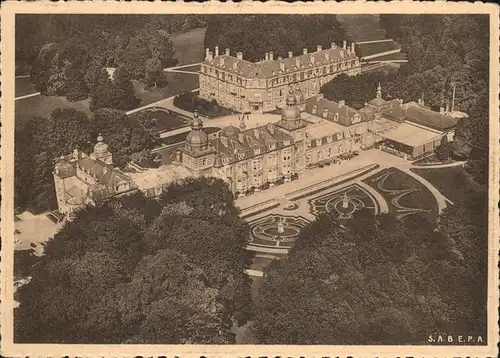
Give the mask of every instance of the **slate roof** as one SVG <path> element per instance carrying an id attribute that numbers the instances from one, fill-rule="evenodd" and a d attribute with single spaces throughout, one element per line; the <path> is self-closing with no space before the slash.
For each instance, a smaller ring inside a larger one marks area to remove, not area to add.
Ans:
<path id="1" fill-rule="evenodd" d="M 351 126 L 351 118 L 360 113 L 352 108 L 346 105 L 340 105 L 339 103 L 332 101 L 315 97 L 312 97 L 306 100 L 306 104 L 305 111 L 316 116 L 323 118 L 323 114 L 326 108 L 328 111 L 326 119 L 336 122 L 345 126 Z M 314 115 L 313 110 L 314 106 L 316 106 L 316 112 Z M 338 112 L 338 120 L 335 120 L 335 116 Z M 364 119 L 361 117 L 362 121 Z"/>
<path id="2" fill-rule="evenodd" d="M 247 130 L 233 135 L 225 135 L 222 131 L 219 137 L 211 140 L 211 144 L 216 151 L 216 155 L 215 166 L 219 166 L 236 162 L 242 160 L 261 155 L 293 144 L 293 137 L 278 128 L 273 124 L 266 125 Z"/>
<path id="3" fill-rule="evenodd" d="M 409 106 L 406 112 L 407 121 L 408 121 L 431 128 L 436 130 L 445 131 L 450 129 L 456 126 L 458 119 L 452 117 L 448 115 L 433 111 L 425 107 L 417 105 Z"/>
<path id="4" fill-rule="evenodd" d="M 337 47 L 313 52 L 279 60 L 257 62 L 255 63 L 243 59 L 241 60 L 232 56 L 228 56 L 224 54 L 214 57 L 211 61 L 205 60 L 204 63 L 226 71 L 246 78 L 259 79 L 267 79 L 282 74 L 295 72 L 301 70 L 312 69 L 318 66 L 333 64 L 343 61 L 357 59 L 356 53 L 349 53 L 341 47 Z M 281 69 L 280 63 L 284 63 L 284 70 Z"/>

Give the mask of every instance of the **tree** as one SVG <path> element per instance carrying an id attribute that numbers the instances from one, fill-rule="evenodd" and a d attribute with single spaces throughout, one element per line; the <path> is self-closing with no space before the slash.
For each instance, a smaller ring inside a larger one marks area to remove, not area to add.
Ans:
<path id="1" fill-rule="evenodd" d="M 15 342 L 187 344 L 226 344 L 235 342 L 231 329 L 233 321 L 245 322 L 250 307 L 250 280 L 244 271 L 249 262 L 248 253 L 245 249 L 247 230 L 243 229 L 243 222 L 226 219 L 218 222 L 193 217 L 190 209 L 180 195 L 176 197 L 176 202 L 161 203 L 138 193 L 82 209 L 77 212 L 73 221 L 67 223 L 47 244 L 46 254 L 32 271 L 32 282 L 19 289 L 18 299 L 21 304 L 15 313 Z M 225 199 L 215 199 L 211 203 L 222 206 Z M 209 212 L 211 208 L 207 207 L 198 211 Z"/>
<path id="2" fill-rule="evenodd" d="M 449 159 L 450 151 L 450 144 L 448 140 L 447 135 L 444 135 L 441 140 L 440 146 L 436 149 L 436 153 L 439 160 L 442 161 L 446 161 Z"/>
<path id="3" fill-rule="evenodd" d="M 132 83 L 130 75 L 124 67 L 120 67 L 115 70 L 113 85 L 112 88 L 112 108 L 123 110 L 128 110 L 137 107 L 140 101 L 135 95 L 135 91 Z"/>

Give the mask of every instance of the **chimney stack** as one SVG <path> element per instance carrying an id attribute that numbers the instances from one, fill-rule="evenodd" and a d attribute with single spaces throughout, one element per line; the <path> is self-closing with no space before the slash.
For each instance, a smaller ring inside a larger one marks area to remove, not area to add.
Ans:
<path id="1" fill-rule="evenodd" d="M 336 49 L 337 47 L 335 43 L 336 42 L 331 42 L 331 49 Z"/>
<path id="2" fill-rule="evenodd" d="M 291 51 L 288 52 L 288 57 L 291 58 L 293 57 L 293 52 Z"/>
<path id="3" fill-rule="evenodd" d="M 243 58 L 243 53 L 241 52 L 237 52 L 236 56 L 237 54 L 237 59 L 242 60 Z"/>
<path id="4" fill-rule="evenodd" d="M 225 49 L 225 54 L 226 56 L 230 56 L 230 49 L 228 48 Z"/>
<path id="5" fill-rule="evenodd" d="M 321 45 L 317 45 L 317 52 L 318 52 L 322 51 L 322 46 Z"/>
<path id="6" fill-rule="evenodd" d="M 269 61 L 269 54 L 267 51 L 265 54 L 265 61 Z"/>
<path id="7" fill-rule="evenodd" d="M 354 53 L 355 53 L 355 43 L 353 43 L 355 42 L 351 43 L 351 52 Z"/>
<path id="8" fill-rule="evenodd" d="M 308 51 L 307 48 L 303 48 L 303 54 L 306 55 L 307 55 Z"/>
<path id="9" fill-rule="evenodd" d="M 216 57 L 219 56 L 219 47 L 217 46 L 215 46 L 215 55 Z"/>
<path id="10" fill-rule="evenodd" d="M 270 51 L 269 54 L 269 60 L 272 61 L 274 60 L 274 56 L 273 51 Z"/>

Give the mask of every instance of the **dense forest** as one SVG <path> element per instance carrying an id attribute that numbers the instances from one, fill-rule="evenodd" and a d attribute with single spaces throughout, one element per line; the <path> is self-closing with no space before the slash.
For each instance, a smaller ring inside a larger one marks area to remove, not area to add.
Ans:
<path id="1" fill-rule="evenodd" d="M 204 43 L 205 48 L 210 48 L 213 52 L 214 46 L 219 46 L 220 52 L 229 47 L 233 55 L 237 52 L 243 52 L 243 58 L 250 61 L 257 61 L 264 58 L 266 52 L 273 51 L 276 59 L 279 55 L 286 58 L 289 50 L 299 55 L 304 47 L 310 50 L 316 50 L 316 45 L 321 45 L 325 48 L 330 47 L 331 42 L 341 43 L 344 38 L 344 31 L 340 26 L 335 16 L 329 15 L 213 15 L 206 18 L 207 25 Z"/>
<path id="2" fill-rule="evenodd" d="M 132 108 L 138 104 L 132 99 L 124 100 L 120 96 L 126 91 L 126 97 L 133 95 L 131 80 L 143 81 L 149 86 L 165 86 L 167 82 L 162 69 L 176 63 L 171 37 L 172 32 L 183 31 L 192 28 L 205 26 L 204 16 L 198 15 L 85 15 L 77 16 L 49 15 L 43 16 L 21 15 L 16 18 L 16 68 L 19 74 L 31 70 L 31 80 L 42 94 L 67 96 L 69 100 L 79 100 L 91 96 L 93 108 L 109 107 L 124 110 Z M 119 68 L 121 73 L 119 83 L 112 84 L 103 79 L 102 72 L 105 67 Z M 103 93 L 108 93 L 105 100 L 99 99 Z"/>
<path id="3" fill-rule="evenodd" d="M 374 217 L 371 213 L 360 212 L 344 226 L 328 215 L 322 216 L 301 231 L 299 238 L 286 260 L 276 261 L 268 268 L 266 280 L 256 303 L 259 308 L 255 322 L 255 328 L 260 341 L 265 344 L 425 344 L 429 334 L 444 334 L 452 332 L 467 332 L 472 335 L 480 335 L 486 341 L 486 324 L 487 232 L 487 204 L 484 199 L 485 189 L 474 184 L 465 190 L 465 195 L 442 215 L 439 230 L 418 215 L 400 222 L 389 216 Z"/>
<path id="4" fill-rule="evenodd" d="M 72 152 L 77 147 L 88 154 L 92 152 L 97 136 L 101 133 L 113 153 L 113 160 L 115 165 L 122 168 L 132 159 L 139 160 L 150 156 L 150 151 L 155 145 L 155 137 L 150 130 L 151 126 L 143 121 L 143 117 L 134 118 L 128 117 L 122 111 L 107 109 L 96 110 L 90 119 L 83 113 L 73 109 L 57 109 L 48 118 L 36 117 L 29 119 L 24 126 L 16 129 L 15 138 L 15 207 L 34 210 L 41 209 L 57 209 L 52 172 L 54 164 L 54 159 Z"/>
<path id="5" fill-rule="evenodd" d="M 469 169 L 479 182 L 487 182 L 488 95 L 489 81 L 489 24 L 487 15 L 381 15 L 381 24 L 386 30 L 387 36 L 401 43 L 403 51 L 408 55 L 408 64 L 402 65 L 399 71 L 392 71 L 388 73 L 369 73 L 354 77 L 340 76 L 324 85 L 321 89 L 326 98 L 333 100 L 344 100 L 355 108 L 360 108 L 368 101 L 374 97 L 377 84 L 381 81 L 383 94 L 386 98 L 400 98 L 406 101 L 416 101 L 423 96 L 426 105 L 436 110 L 447 105 L 451 106 L 453 87 L 456 87 L 455 104 L 454 109 L 468 113 L 470 118 L 462 120 L 458 123 L 455 142 L 450 144 L 453 153 L 457 158 L 469 158 Z"/>
<path id="6" fill-rule="evenodd" d="M 17 298 L 21 304 L 15 314 L 15 341 L 34 343 L 125 343 L 148 344 L 215 344 L 234 343 L 234 335 L 229 331 L 234 324 L 242 325 L 249 319 L 252 308 L 249 277 L 243 271 L 250 266 L 251 256 L 245 249 L 248 233 L 247 223 L 238 218 L 232 195 L 226 184 L 222 180 L 200 179 L 171 185 L 159 201 L 135 194 L 82 210 L 46 246 L 46 253 L 31 272 L 32 282 L 19 289 Z"/>

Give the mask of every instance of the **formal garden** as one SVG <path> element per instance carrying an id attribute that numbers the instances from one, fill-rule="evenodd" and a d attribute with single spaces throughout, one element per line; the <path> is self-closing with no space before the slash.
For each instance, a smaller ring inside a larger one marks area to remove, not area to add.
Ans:
<path id="1" fill-rule="evenodd" d="M 383 170 L 363 180 L 365 183 L 369 185 L 381 194 L 387 202 L 389 206 L 389 213 L 393 215 L 398 219 L 417 214 L 422 216 L 433 222 L 437 219 L 438 211 L 436 200 L 431 192 L 422 184 L 404 172 L 393 167 Z"/>

